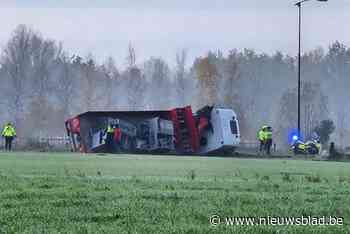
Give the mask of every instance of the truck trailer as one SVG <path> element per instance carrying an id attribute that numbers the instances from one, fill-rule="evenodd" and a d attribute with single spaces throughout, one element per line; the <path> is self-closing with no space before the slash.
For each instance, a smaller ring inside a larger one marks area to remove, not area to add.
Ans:
<path id="1" fill-rule="evenodd" d="M 193 113 L 191 106 L 188 106 L 169 110 L 125 111 L 89 111 L 78 115 L 69 119 L 65 122 L 67 133 L 70 139 L 72 151 L 76 152 L 91 153 L 115 153 L 119 152 L 128 153 L 157 154 L 199 155 L 218 154 L 226 154 L 234 152 L 240 141 L 240 136 L 239 125 L 236 113 L 231 109 L 220 108 L 207 106 Z M 118 149 L 108 147 L 106 128 L 112 125 L 117 125 L 121 132 L 121 137 L 118 143 Z"/>

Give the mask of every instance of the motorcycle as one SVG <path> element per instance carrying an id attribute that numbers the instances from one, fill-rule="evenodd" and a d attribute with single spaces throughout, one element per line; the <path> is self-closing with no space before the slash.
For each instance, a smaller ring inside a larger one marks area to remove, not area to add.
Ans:
<path id="1" fill-rule="evenodd" d="M 316 140 L 312 140 L 310 141 L 304 142 L 300 140 L 295 140 L 291 146 L 291 148 L 294 154 L 312 155 L 316 155 L 320 153 L 320 149 L 321 147 L 320 143 Z"/>

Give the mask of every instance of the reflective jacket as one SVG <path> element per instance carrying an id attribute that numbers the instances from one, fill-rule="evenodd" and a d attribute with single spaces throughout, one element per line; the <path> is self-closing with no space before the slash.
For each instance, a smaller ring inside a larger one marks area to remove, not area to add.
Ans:
<path id="1" fill-rule="evenodd" d="M 270 131 L 266 131 L 264 134 L 264 138 L 265 140 L 269 140 L 272 139 L 272 132 Z"/>
<path id="2" fill-rule="evenodd" d="M 258 135 L 258 140 L 263 141 L 264 141 L 264 132 L 261 128 L 261 130 L 259 130 Z"/>
<path id="3" fill-rule="evenodd" d="M 112 126 L 108 126 L 107 129 L 107 131 L 105 132 L 110 133 L 114 133 L 114 128 Z"/>
<path id="4" fill-rule="evenodd" d="M 7 126 L 6 124 L 2 132 L 2 136 L 7 137 L 12 137 L 16 136 L 16 133 L 15 128 L 11 125 L 7 124 Z"/>

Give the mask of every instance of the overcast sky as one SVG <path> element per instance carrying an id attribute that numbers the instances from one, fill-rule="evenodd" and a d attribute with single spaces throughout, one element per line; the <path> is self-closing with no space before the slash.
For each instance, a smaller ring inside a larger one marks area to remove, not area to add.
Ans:
<path id="1" fill-rule="evenodd" d="M 48 0 L 0 0 L 1 19 L 0 24 L 0 46 L 5 45 L 15 27 L 19 24 L 26 24 L 39 31 L 46 37 L 62 41 L 65 48 L 71 53 L 78 53 L 84 56 L 91 52 L 100 61 L 109 56 L 114 57 L 120 66 L 124 64 L 128 44 L 130 42 L 135 46 L 139 63 L 150 56 L 161 56 L 173 65 L 176 52 L 182 49 L 187 49 L 190 59 L 203 55 L 209 50 L 215 50 L 220 49 L 225 52 L 233 48 L 252 48 L 260 52 L 272 53 L 278 50 L 296 56 L 297 45 L 297 9 L 291 0 L 162 0 Z M 314 0 L 303 4 L 303 50 L 309 50 L 319 46 L 326 47 L 332 42 L 338 40 L 350 46 L 350 0 L 330 0 L 325 3 Z"/>

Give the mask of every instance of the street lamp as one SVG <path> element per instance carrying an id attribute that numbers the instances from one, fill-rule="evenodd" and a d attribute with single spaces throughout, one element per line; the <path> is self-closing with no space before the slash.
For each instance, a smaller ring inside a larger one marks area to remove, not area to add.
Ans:
<path id="1" fill-rule="evenodd" d="M 299 17 L 299 37 L 298 56 L 298 138 L 301 134 L 300 127 L 300 99 L 301 85 L 301 81 L 300 76 L 301 78 L 301 72 L 300 68 L 301 64 L 301 9 L 302 3 L 309 1 L 311 0 L 303 0 L 296 3 L 294 5 L 298 7 Z M 322 2 L 326 2 L 329 0 L 316 0 Z"/>

